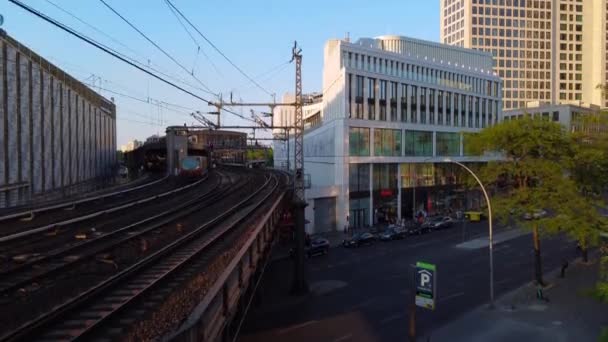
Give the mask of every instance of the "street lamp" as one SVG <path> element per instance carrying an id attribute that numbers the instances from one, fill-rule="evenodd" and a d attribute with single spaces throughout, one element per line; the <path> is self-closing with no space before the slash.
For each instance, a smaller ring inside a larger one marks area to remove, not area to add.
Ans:
<path id="1" fill-rule="evenodd" d="M 460 162 L 456 161 L 447 158 L 443 160 L 445 162 L 457 164 L 469 172 L 475 179 L 481 188 L 484 194 L 487 204 L 488 208 L 489 230 L 489 252 L 490 274 L 490 308 L 494 308 L 494 287 L 493 252 L 493 237 L 492 216 L 492 212 L 490 200 L 486 190 L 480 179 L 478 177 L 472 170 Z"/>

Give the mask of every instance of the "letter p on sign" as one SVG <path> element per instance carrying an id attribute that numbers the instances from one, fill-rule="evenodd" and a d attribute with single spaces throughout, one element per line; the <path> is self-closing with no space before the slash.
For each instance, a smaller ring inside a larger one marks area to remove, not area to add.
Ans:
<path id="1" fill-rule="evenodd" d="M 426 287 L 429 285 L 431 278 L 429 274 L 425 272 L 421 273 L 420 279 L 421 281 L 421 285 L 422 287 Z"/>

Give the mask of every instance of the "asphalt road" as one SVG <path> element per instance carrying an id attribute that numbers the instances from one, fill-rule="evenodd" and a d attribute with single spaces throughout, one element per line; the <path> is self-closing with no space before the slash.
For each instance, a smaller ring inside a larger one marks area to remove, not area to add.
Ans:
<path id="1" fill-rule="evenodd" d="M 489 301 L 489 260 L 487 248 L 471 249 L 457 247 L 463 237 L 460 223 L 453 228 L 425 235 L 412 237 L 400 241 L 378 242 L 374 245 L 357 249 L 331 248 L 329 255 L 312 258 L 308 263 L 309 282 L 312 290 L 309 295 L 297 297 L 287 295 L 292 277 L 292 263 L 288 260 L 274 262 L 269 268 L 262 283 L 260 302 L 248 315 L 239 339 L 246 342 L 259 341 L 394 341 L 407 339 L 408 326 L 408 305 L 412 299 L 412 264 L 421 261 L 437 264 L 438 288 L 436 310 L 417 309 L 417 326 L 418 336 L 425 335 L 470 310 Z M 528 234 L 494 245 L 495 292 L 496 296 L 514 289 L 533 279 L 533 255 L 531 234 Z M 576 255 L 575 244 L 561 237 L 542 239 L 543 270 L 547 271 L 559 268 L 564 258 L 573 259 Z M 467 224 L 466 240 L 487 235 L 487 223 Z"/>

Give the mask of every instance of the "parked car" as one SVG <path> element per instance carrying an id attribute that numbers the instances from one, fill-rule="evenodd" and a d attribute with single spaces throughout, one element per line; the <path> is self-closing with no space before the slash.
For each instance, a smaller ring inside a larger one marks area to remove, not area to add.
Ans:
<path id="1" fill-rule="evenodd" d="M 547 214 L 546 210 L 542 209 L 536 209 L 531 213 L 525 213 L 523 217 L 526 220 L 538 219 L 543 218 L 547 216 Z"/>
<path id="2" fill-rule="evenodd" d="M 442 217 L 440 222 L 435 225 L 434 229 L 442 229 L 451 228 L 454 223 L 454 221 L 451 217 L 447 216 L 443 217 Z"/>
<path id="3" fill-rule="evenodd" d="M 327 239 L 320 237 L 312 237 L 309 242 L 306 243 L 305 248 L 305 256 L 310 257 L 317 255 L 323 255 L 328 254 L 330 245 L 329 241 Z M 292 258 L 295 254 L 295 250 L 293 247 L 289 252 L 289 253 Z"/>
<path id="4" fill-rule="evenodd" d="M 372 244 L 375 242 L 376 238 L 373 234 L 369 233 L 365 232 L 367 233 L 360 233 L 352 237 L 353 238 L 343 240 L 343 243 L 342 243 L 344 247 L 359 247 L 363 245 L 367 245 Z"/>
<path id="5" fill-rule="evenodd" d="M 392 227 L 387 229 L 382 233 L 380 234 L 379 239 L 382 241 L 389 241 L 394 240 L 401 239 L 405 238 L 407 232 L 403 229 L 395 227 Z"/>
<path id="6" fill-rule="evenodd" d="M 406 228 L 408 235 L 420 235 L 431 232 L 432 228 L 428 225 L 424 225 L 416 224 L 415 225 L 411 225 Z"/>
<path id="7" fill-rule="evenodd" d="M 443 221 L 443 217 L 437 216 L 433 217 L 429 217 L 422 225 L 422 226 L 431 230 L 436 230 L 441 229 L 441 226 Z"/>

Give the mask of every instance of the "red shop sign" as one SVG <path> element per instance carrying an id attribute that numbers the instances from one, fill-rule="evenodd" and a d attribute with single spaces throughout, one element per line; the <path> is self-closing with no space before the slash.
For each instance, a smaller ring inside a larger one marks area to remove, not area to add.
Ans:
<path id="1" fill-rule="evenodd" d="M 383 197 L 389 197 L 393 195 L 393 191 L 390 189 L 384 189 L 380 191 L 380 196 Z"/>

